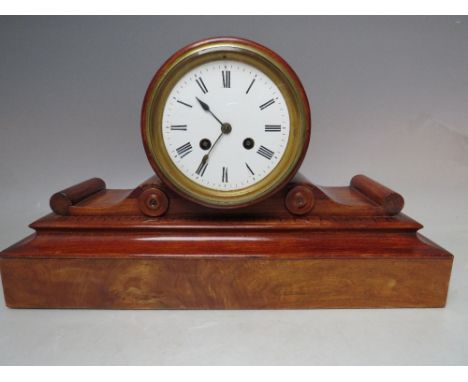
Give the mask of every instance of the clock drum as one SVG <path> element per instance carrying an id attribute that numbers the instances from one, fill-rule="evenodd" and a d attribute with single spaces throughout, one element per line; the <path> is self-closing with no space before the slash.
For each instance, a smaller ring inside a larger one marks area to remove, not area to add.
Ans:
<path id="1" fill-rule="evenodd" d="M 267 48 L 251 41 L 237 38 L 215 38 L 192 44 L 174 54 L 158 71 L 149 85 L 143 104 L 141 124 L 144 145 L 149 162 L 159 177 L 170 187 L 182 196 L 202 205 L 219 208 L 233 208 L 246 206 L 261 201 L 277 191 L 294 176 L 307 150 L 310 133 L 310 112 L 306 95 L 298 77 L 287 63 L 275 53 Z"/>

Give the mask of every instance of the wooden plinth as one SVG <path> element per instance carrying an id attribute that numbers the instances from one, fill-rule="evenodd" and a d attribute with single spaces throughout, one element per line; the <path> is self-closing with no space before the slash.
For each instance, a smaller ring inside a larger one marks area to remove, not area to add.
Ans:
<path id="1" fill-rule="evenodd" d="M 95 180 L 80 188 L 83 199 L 71 188 L 53 196 L 52 200 L 59 200 L 59 210 L 31 224 L 36 233 L 2 252 L 0 263 L 6 305 L 14 308 L 182 309 L 278 309 L 301 308 L 443 307 L 446 301 L 453 256 L 417 233 L 422 226 L 400 212 L 404 201 L 398 194 L 364 177 L 354 178 L 349 187 L 318 187 L 299 177 L 275 196 L 243 211 L 229 211 L 213 210 L 190 203 L 178 197 L 153 178 L 133 190 L 108 190 Z"/>

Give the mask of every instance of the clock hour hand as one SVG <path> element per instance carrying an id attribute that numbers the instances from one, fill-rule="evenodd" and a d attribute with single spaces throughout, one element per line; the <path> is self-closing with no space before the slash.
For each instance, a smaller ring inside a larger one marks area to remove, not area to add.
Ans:
<path id="1" fill-rule="evenodd" d="M 209 105 L 202 101 L 197 97 L 196 98 L 203 110 L 209 113 L 222 125 L 223 125 L 223 123 L 210 109 Z"/>

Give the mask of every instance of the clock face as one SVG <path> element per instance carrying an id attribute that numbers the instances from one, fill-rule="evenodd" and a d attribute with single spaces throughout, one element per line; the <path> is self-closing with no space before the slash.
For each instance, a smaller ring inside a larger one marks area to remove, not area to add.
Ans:
<path id="1" fill-rule="evenodd" d="M 163 182 L 180 195 L 205 206 L 220 208 L 233 208 L 246 206 L 257 202 L 276 192 L 289 181 L 296 172 L 307 150 L 310 130 L 310 117 L 307 99 L 299 79 L 285 61 L 269 49 L 251 41 L 237 38 L 215 38 L 195 43 L 182 49 L 169 58 L 158 71 L 149 85 L 143 105 L 141 124 L 144 147 L 151 165 Z"/>
<path id="2" fill-rule="evenodd" d="M 202 64 L 194 68 L 181 77 L 170 92 L 162 115 L 164 144 L 171 159 L 177 167 L 184 175 L 202 186 L 216 190 L 238 190 L 257 183 L 271 173 L 281 159 L 288 144 L 290 129 L 290 120 L 286 102 L 277 85 L 263 72 L 249 64 L 232 60 L 220 60 Z"/>

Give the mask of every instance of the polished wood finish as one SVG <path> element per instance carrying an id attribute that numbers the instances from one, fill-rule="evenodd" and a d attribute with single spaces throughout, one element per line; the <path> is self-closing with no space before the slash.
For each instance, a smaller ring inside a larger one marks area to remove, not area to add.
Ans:
<path id="1" fill-rule="evenodd" d="M 314 193 L 312 188 L 306 185 L 296 185 L 288 192 L 285 199 L 285 203 L 286 207 L 291 214 L 296 215 L 305 215 L 309 213 L 314 207 L 315 203 L 315 198 Z"/>
<path id="2" fill-rule="evenodd" d="M 43 308 L 172 309 L 266 309 L 394 307 L 444 307 L 451 267 L 450 261 L 421 259 L 423 260 L 403 261 L 379 259 L 318 259 L 312 260 L 283 259 L 273 260 L 239 257 L 226 258 L 188 257 L 178 259 L 96 259 L 92 260 L 76 259 L 52 259 L 48 261 L 32 259 L 27 261 L 15 259 L 5 261 L 2 266 L 7 306 L 14 308 Z"/>
<path id="3" fill-rule="evenodd" d="M 390 215 L 395 215 L 403 209 L 404 203 L 403 197 L 399 194 L 364 175 L 356 175 L 351 179 L 350 186 L 361 192 L 370 199 L 379 205 L 382 206 L 385 212 Z"/>
<path id="4" fill-rule="evenodd" d="M 105 182 L 99 178 L 92 178 L 53 194 L 50 199 L 50 207 L 56 214 L 63 215 L 67 215 L 70 207 L 82 201 L 86 198 L 103 190 L 106 188 Z"/>
<path id="5" fill-rule="evenodd" d="M 145 215 L 153 217 L 158 217 L 163 215 L 167 212 L 169 205 L 169 201 L 167 196 L 164 191 L 157 187 L 152 186 L 147 188 L 139 195 L 138 199 L 138 203 L 141 212 Z"/>
<path id="6" fill-rule="evenodd" d="M 353 308 L 358 307 L 440 307 L 445 306 L 453 258 L 451 254 L 417 233 L 422 225 L 401 213 L 393 215 L 381 205 L 354 187 L 319 187 L 298 176 L 281 191 L 261 203 L 242 210 L 222 211 L 201 206 L 183 199 L 166 187 L 154 176 L 132 190 L 103 190 L 69 207 L 67 215 L 50 214 L 33 223 L 34 234 L 2 252 L 0 262 L 6 305 L 16 308 L 215 309 Z M 154 190 L 161 191 L 168 199 L 167 210 L 160 217 L 149 217 L 141 208 L 141 198 L 150 198 Z M 309 212 L 300 216 L 289 210 L 287 199 L 301 190 L 300 205 L 311 199 L 303 193 L 305 188 L 312 193 L 314 202 Z"/>
<path id="7" fill-rule="evenodd" d="M 291 197 L 298 190 L 302 190 L 299 200 L 304 197 L 307 206 L 305 215 L 326 216 L 387 216 L 384 206 L 373 201 L 367 196 L 353 187 L 325 187 L 312 184 L 299 173 L 287 186 L 269 198 L 255 205 L 231 210 L 220 210 L 207 207 L 191 202 L 180 196 L 165 185 L 156 176 L 152 176 L 133 190 L 122 190 L 108 189 L 98 193 L 69 208 L 68 215 L 113 216 L 129 216 L 145 214 L 140 204 L 140 196 L 145 190 L 150 188 L 162 191 L 168 197 L 169 205 L 163 216 L 171 219 L 180 218 L 197 220 L 214 217 L 223 218 L 241 217 L 245 219 L 274 218 L 291 218 L 293 207 Z M 312 194 L 308 191 L 303 190 L 312 190 Z M 290 199 L 286 198 L 289 193 Z"/>

